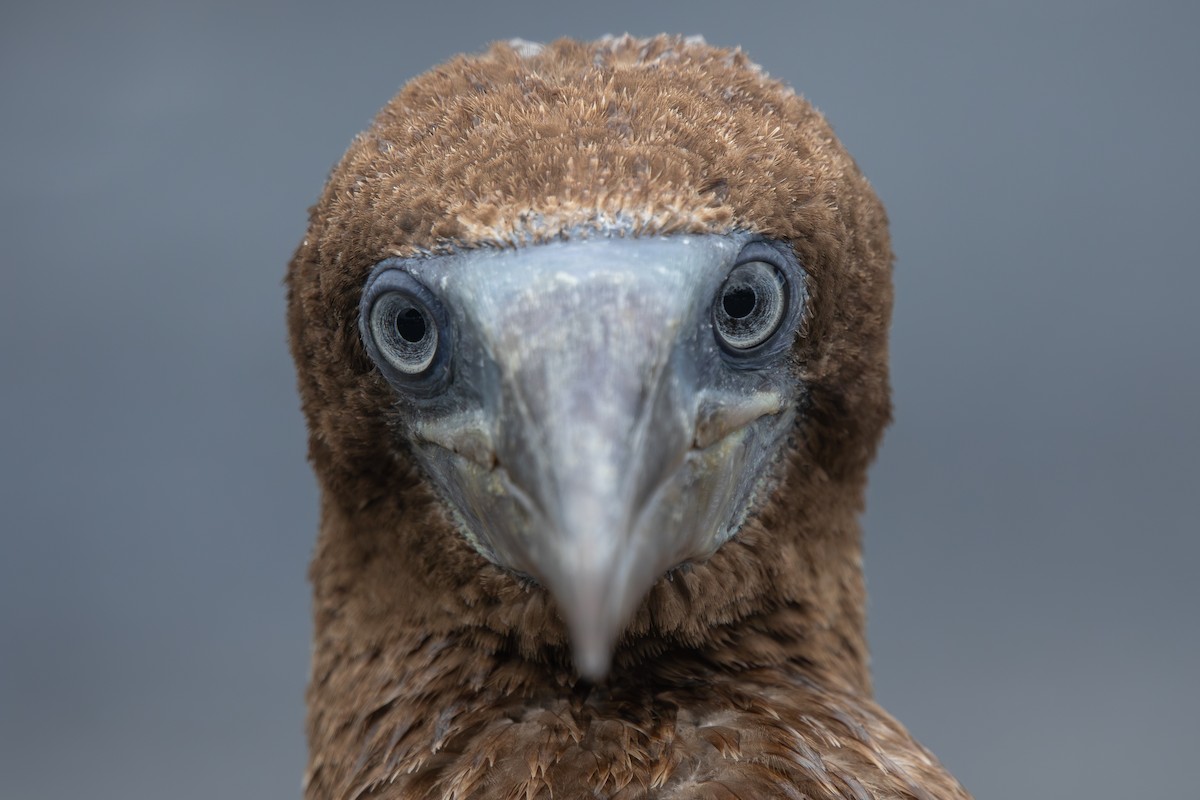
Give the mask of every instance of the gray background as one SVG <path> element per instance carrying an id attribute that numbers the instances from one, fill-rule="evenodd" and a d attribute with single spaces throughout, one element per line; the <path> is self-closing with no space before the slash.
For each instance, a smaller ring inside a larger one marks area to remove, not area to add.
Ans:
<path id="1" fill-rule="evenodd" d="M 406 79 L 450 56 L 498 38 L 681 31 L 736 45 L 817 103 L 889 204 L 898 256 L 894 353 L 896 419 L 873 474 L 866 524 L 874 661 L 879 697 L 980 797 L 1194 797 L 1200 716 L 1196 498 L 1200 491 L 1198 268 L 1200 15 L 1194 3 L 920 4 L 661 4 L 608 1 L 565 11 L 556 4 L 344 3 L 340 10 L 295 4 L 7 3 L 0 13 L 0 526 L 0 798 L 297 797 L 304 756 L 302 723 L 309 627 L 305 571 L 316 528 L 316 501 L 284 336 L 282 273 L 325 175 L 351 138 Z"/>

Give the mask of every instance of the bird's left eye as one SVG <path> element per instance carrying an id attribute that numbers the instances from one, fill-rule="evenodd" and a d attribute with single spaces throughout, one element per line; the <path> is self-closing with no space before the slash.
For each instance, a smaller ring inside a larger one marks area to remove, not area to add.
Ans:
<path id="1" fill-rule="evenodd" d="M 767 341 L 780 327 L 784 319 L 788 301 L 787 281 L 774 265 L 765 261 L 755 260 L 739 264 L 730 272 L 714 301 L 712 313 L 715 332 L 720 343 L 730 350 L 740 352 L 752 350 Z"/>

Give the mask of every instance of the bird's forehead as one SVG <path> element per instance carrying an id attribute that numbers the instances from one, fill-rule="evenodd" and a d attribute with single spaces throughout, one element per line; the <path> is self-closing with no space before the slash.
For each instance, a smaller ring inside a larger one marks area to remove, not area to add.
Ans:
<path id="1" fill-rule="evenodd" d="M 601 232 L 630 224 L 640 233 L 712 233 L 742 227 L 787 240 L 831 218 L 837 186 L 828 178 L 843 174 L 849 165 L 821 116 L 786 86 L 769 78 L 739 52 L 709 47 L 697 41 L 663 37 L 650 42 L 621 39 L 584 46 L 557 44 L 532 52 L 504 45 L 414 78 L 352 146 L 330 182 L 326 196 L 335 224 L 363 241 L 394 247 L 399 255 L 453 243 L 517 245 L 530 241 L 547 242 L 578 226 Z"/>

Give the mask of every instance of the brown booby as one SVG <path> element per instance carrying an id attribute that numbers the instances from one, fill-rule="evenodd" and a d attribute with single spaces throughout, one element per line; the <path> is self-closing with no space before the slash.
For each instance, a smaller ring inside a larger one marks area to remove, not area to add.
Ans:
<path id="1" fill-rule="evenodd" d="M 660 798 L 968 798 L 946 770 L 873 700 L 867 662 L 859 521 L 867 469 L 890 416 L 887 352 L 892 259 L 884 207 L 825 121 L 809 104 L 742 55 L 689 37 L 625 38 L 543 45 L 516 41 L 449 62 L 409 82 L 355 141 L 329 179 L 289 268 L 289 329 L 321 502 L 320 534 L 313 562 L 315 641 L 308 701 L 308 798 Z"/>

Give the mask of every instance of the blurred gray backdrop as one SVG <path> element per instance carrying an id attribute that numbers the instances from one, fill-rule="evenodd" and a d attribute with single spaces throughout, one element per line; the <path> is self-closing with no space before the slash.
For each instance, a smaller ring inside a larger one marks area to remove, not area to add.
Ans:
<path id="1" fill-rule="evenodd" d="M 1196 256 L 1200 177 L 1200 7 L 1192 3 L 812 4 L 604 2 L 567 9 L 549 0 L 501 4 L 427 3 L 5 3 L 0 20 L 0 798 L 297 797 L 304 758 L 302 724 L 309 635 L 307 569 L 318 511 L 284 333 L 282 273 L 327 172 L 349 141 L 405 80 L 452 55 L 495 39 L 684 32 L 739 46 L 822 108 L 889 206 L 899 261 L 893 345 L 896 418 L 873 474 L 866 524 L 874 665 L 880 699 L 980 797 L 1195 797 L 1199 710 L 1200 424 L 1200 265 Z"/>

